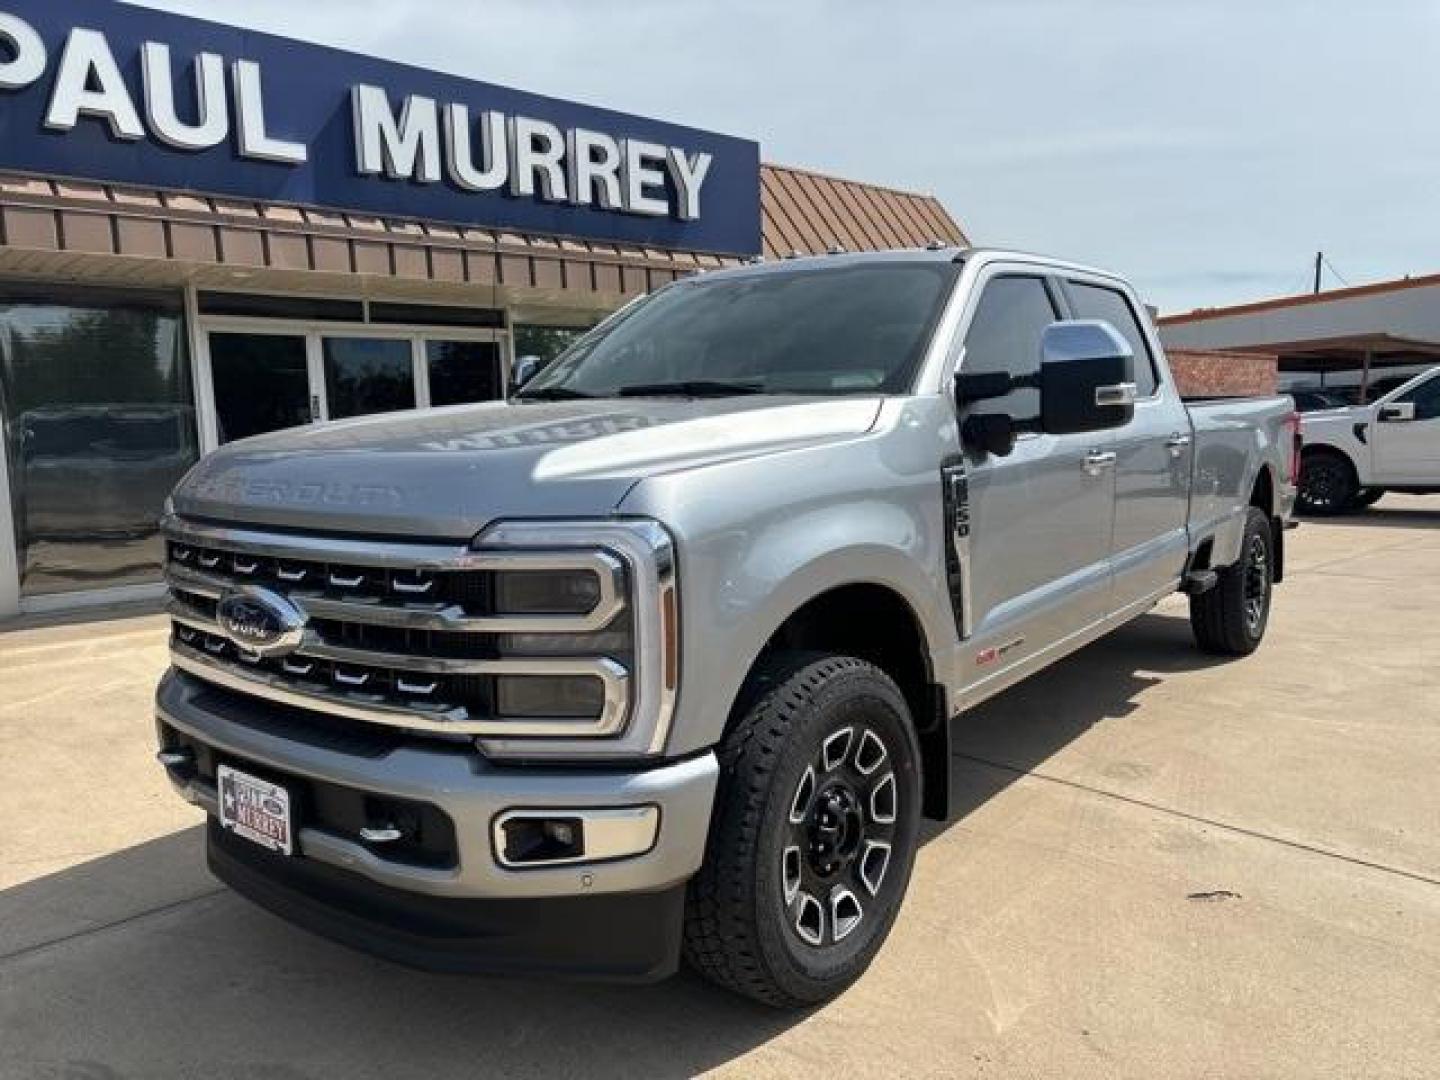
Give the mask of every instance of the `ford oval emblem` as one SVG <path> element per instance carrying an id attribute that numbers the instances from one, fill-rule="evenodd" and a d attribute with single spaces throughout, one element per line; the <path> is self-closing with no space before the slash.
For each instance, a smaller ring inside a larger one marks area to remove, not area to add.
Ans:
<path id="1" fill-rule="evenodd" d="M 305 616 L 297 607 L 284 597 L 270 590 L 253 586 L 228 591 L 222 595 L 217 605 L 216 618 L 221 630 L 234 644 L 250 653 L 265 657 L 284 655 L 298 648 L 303 635 Z"/>

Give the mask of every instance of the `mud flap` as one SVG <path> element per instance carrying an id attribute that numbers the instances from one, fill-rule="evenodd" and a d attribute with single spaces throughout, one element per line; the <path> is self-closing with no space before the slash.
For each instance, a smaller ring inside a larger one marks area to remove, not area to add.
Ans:
<path id="1" fill-rule="evenodd" d="M 953 813 L 954 795 L 951 728 L 958 718 L 949 716 L 944 688 L 932 684 L 930 691 L 932 701 L 931 722 L 918 733 L 922 758 L 922 813 L 927 818 L 943 822 L 950 821 Z"/>

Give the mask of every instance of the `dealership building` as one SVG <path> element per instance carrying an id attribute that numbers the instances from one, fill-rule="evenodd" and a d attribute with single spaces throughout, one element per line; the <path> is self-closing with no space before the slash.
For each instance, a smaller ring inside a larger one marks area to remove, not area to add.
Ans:
<path id="1" fill-rule="evenodd" d="M 1288 392 L 1312 392 L 1319 404 L 1369 403 L 1440 363 L 1440 275 L 1427 275 L 1194 311 L 1162 318 L 1158 326 L 1167 351 L 1198 350 L 1228 357 L 1227 367 L 1267 355 L 1278 365 L 1278 388 Z"/>
<path id="2" fill-rule="evenodd" d="M 282 427 L 504 397 L 516 356 L 549 357 L 611 310 L 676 278 L 757 258 L 966 242 L 960 227 L 934 198 L 762 163 L 757 143 L 105 0 L 0 0 L 0 617 L 157 594 L 159 547 L 156 524 L 166 492 L 198 456 L 229 440 Z"/>

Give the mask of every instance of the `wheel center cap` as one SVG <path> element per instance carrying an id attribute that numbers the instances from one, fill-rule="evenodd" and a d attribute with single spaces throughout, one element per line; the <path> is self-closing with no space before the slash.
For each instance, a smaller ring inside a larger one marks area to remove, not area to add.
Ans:
<path id="1" fill-rule="evenodd" d="M 807 825 L 809 844 L 809 861 L 813 870 L 822 877 L 831 876 L 850 864 L 858 854 L 864 831 L 860 798 L 848 784 L 836 782 L 823 789 L 814 800 Z"/>

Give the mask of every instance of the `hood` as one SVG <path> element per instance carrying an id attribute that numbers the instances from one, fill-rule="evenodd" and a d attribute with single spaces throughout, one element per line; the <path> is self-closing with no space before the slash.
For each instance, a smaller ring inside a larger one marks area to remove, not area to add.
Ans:
<path id="1" fill-rule="evenodd" d="M 613 399 L 590 402 L 500 402 L 373 417 L 286 430 L 232 443 L 201 460 L 175 491 L 175 508 L 181 516 L 332 532 L 361 532 L 421 538 L 468 539 L 492 521 L 503 518 L 600 516 L 613 512 L 634 484 L 647 476 L 863 434 L 873 426 L 881 403 L 875 398 L 730 397 L 721 399 Z"/>

